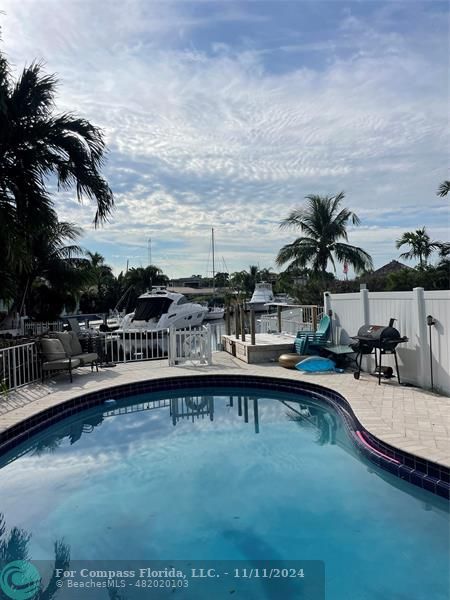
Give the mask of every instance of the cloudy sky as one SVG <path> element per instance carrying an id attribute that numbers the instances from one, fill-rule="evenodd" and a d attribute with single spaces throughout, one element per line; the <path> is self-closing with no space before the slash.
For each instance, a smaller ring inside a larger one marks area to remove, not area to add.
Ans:
<path id="1" fill-rule="evenodd" d="M 449 13 L 448 2 L 354 1 L 234 1 L 68 0 L 1 0 L 2 49 L 18 71 L 34 59 L 44 59 L 48 71 L 59 74 L 58 110 L 73 110 L 105 129 L 109 151 L 106 175 L 115 194 L 117 206 L 111 221 L 98 231 L 92 227 L 93 206 L 79 206 L 71 193 L 57 196 L 56 203 L 60 216 L 84 226 L 83 246 L 102 253 L 115 270 L 148 264 L 148 238 L 152 239 L 152 260 L 171 276 L 207 273 L 211 226 L 216 229 L 218 269 L 233 271 L 255 264 L 272 268 L 277 250 L 295 234 L 278 230 L 278 222 L 309 193 L 332 194 L 344 189 L 347 205 L 361 217 L 363 226 L 350 231 L 350 241 L 367 249 L 378 267 L 399 255 L 393 243 L 403 231 L 426 225 L 434 239 L 448 239 L 448 204 L 435 195 L 439 183 L 448 176 L 448 141 Z"/>

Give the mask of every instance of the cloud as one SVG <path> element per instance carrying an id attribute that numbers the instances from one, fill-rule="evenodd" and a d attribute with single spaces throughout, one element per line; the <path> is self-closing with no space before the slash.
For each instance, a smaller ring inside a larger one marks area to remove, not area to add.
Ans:
<path id="1" fill-rule="evenodd" d="M 290 239 L 277 228 L 279 220 L 308 193 L 333 193 L 346 189 L 348 205 L 364 217 L 365 224 L 378 226 L 376 238 L 362 229 L 351 234 L 382 263 L 396 255 L 393 236 L 416 217 L 418 227 L 426 217 L 431 235 L 439 230 L 441 214 L 430 215 L 425 206 L 435 202 L 435 188 L 447 175 L 447 96 L 442 83 L 449 77 L 443 51 L 447 33 L 434 12 L 424 14 L 417 4 L 417 18 L 404 5 L 391 9 L 384 6 L 369 14 L 337 11 L 333 39 L 323 39 L 317 17 L 297 15 L 298 22 L 282 21 L 273 5 L 273 18 L 253 4 L 195 3 L 111 2 L 105 3 L 65 2 L 63 6 L 50 0 L 39 2 L 6 0 L 3 47 L 17 66 L 38 56 L 45 57 L 50 71 L 56 71 L 61 81 L 58 103 L 60 110 L 74 109 L 104 128 L 110 150 L 106 173 L 116 195 L 117 209 L 110 224 L 95 232 L 91 230 L 92 206 L 77 207 L 71 194 L 63 194 L 57 204 L 63 217 L 81 223 L 86 229 L 84 244 L 94 248 L 98 244 L 118 270 L 125 262 L 112 256 L 145 256 L 148 236 L 155 242 L 154 258 L 172 275 L 200 272 L 204 266 L 210 226 L 216 227 L 226 263 L 232 271 L 252 263 L 273 264 L 278 247 Z M 381 214 L 392 221 L 387 228 L 380 225 Z M 310 57 L 319 53 L 326 58 L 318 64 Z M 396 27 L 398 11 L 403 11 L 402 26 Z M 306 26 L 313 30 L 313 38 L 307 36 Z"/>

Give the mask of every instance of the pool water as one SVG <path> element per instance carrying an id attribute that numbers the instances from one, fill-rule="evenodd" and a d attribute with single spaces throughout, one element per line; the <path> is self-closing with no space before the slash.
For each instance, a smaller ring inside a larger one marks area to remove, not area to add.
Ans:
<path id="1" fill-rule="evenodd" d="M 115 404 L 106 404 L 57 424 L 4 458 L 0 474 L 0 509 L 8 530 L 17 526 L 32 535 L 27 544 L 31 559 L 52 559 L 56 540 L 65 539 L 73 559 L 177 559 L 320 560 L 325 564 L 327 600 L 421 600 L 448 600 L 449 531 L 448 504 L 441 498 L 402 481 L 357 456 L 337 413 L 309 397 L 233 388 L 220 390 L 193 390 L 133 397 Z"/>

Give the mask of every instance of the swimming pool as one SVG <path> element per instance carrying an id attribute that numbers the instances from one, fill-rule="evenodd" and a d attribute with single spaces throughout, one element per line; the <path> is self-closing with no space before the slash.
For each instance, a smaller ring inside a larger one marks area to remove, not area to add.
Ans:
<path id="1" fill-rule="evenodd" d="M 230 387 L 226 388 L 185 389 L 138 395 L 93 407 L 54 425 L 5 455 L 0 473 L 0 512 L 4 514 L 7 528 L 19 527 L 32 535 L 27 548 L 32 559 L 52 559 L 55 541 L 64 538 L 73 559 L 256 560 L 319 560 L 325 563 L 327 598 L 334 600 L 354 598 L 372 600 L 382 598 L 443 599 L 448 597 L 448 565 L 449 555 L 448 504 L 444 499 L 404 481 L 369 462 L 357 452 L 341 414 L 331 406 L 306 393 L 300 394 Z"/>

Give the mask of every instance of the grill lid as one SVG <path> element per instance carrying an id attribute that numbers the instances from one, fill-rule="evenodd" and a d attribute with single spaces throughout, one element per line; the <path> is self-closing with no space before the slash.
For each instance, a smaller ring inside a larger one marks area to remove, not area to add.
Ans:
<path id="1" fill-rule="evenodd" d="M 357 336 L 353 336 L 357 339 L 369 341 L 374 342 L 382 342 L 390 340 L 399 340 L 401 337 L 399 331 L 395 328 L 391 326 L 371 325 L 364 325 L 359 328 Z"/>

